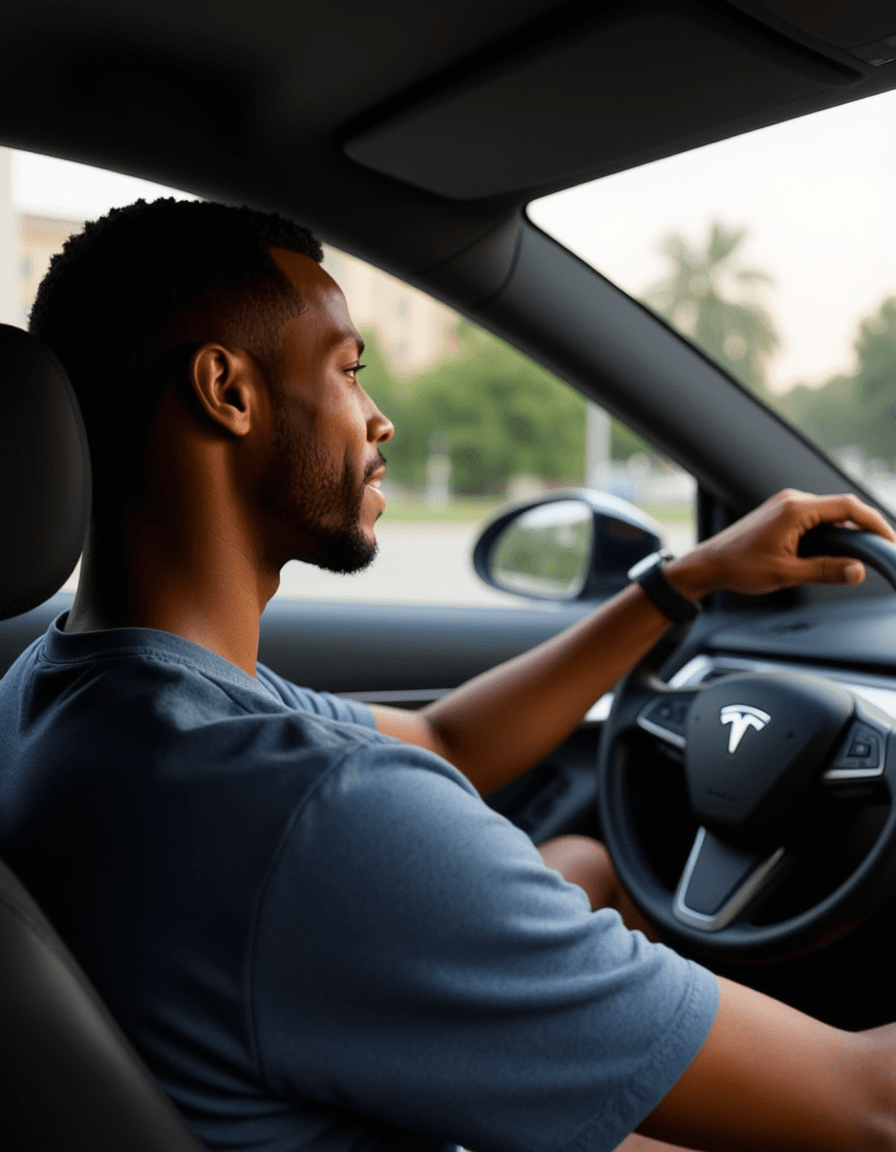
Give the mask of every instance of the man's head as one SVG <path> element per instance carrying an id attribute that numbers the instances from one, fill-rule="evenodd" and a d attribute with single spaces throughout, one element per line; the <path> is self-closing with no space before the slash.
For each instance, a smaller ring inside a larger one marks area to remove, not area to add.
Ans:
<path id="1" fill-rule="evenodd" d="M 166 200 L 139 202 L 87 223 L 82 233 L 72 236 L 54 259 L 39 289 L 30 320 L 30 331 L 54 349 L 69 374 L 87 425 L 94 465 L 101 479 L 110 460 L 118 474 L 124 455 L 132 460 L 147 431 L 163 388 L 182 370 L 191 349 L 206 340 L 227 340 L 252 352 L 266 368 L 276 362 L 282 326 L 304 306 L 300 295 L 269 254 L 272 246 L 288 248 L 320 262 L 323 249 L 310 231 L 279 216 L 206 202 Z"/>
<path id="2" fill-rule="evenodd" d="M 362 480 L 382 465 L 377 447 L 361 446 L 362 462 L 345 458 L 346 448 L 337 435 L 327 454 L 327 427 L 312 412 L 318 396 L 305 395 L 305 420 L 296 410 L 297 370 L 322 385 L 321 359 L 331 354 L 333 341 L 350 344 L 355 364 L 361 347 L 338 288 L 319 266 L 323 249 L 310 231 L 277 215 L 211 203 L 166 200 L 114 210 L 69 240 L 41 284 L 31 317 L 30 330 L 56 352 L 69 374 L 84 414 L 94 467 L 97 508 L 112 494 L 139 494 L 144 477 L 144 451 L 166 393 L 194 391 L 195 411 L 224 437 L 228 430 L 196 390 L 196 351 L 211 344 L 248 355 L 251 370 L 263 379 L 272 414 L 269 460 L 265 461 L 262 504 L 302 541 L 311 561 L 343 571 L 361 567 L 373 554 L 372 534 L 358 531 L 358 515 L 367 490 Z M 296 349 L 311 341 L 303 364 L 296 363 Z M 291 332 L 292 364 L 284 378 Z M 304 316 L 306 321 L 293 331 L 291 322 Z"/>

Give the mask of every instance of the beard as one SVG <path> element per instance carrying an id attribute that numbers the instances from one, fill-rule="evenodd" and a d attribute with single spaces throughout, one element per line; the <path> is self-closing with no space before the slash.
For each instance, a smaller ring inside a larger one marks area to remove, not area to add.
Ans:
<path id="1" fill-rule="evenodd" d="M 271 459 L 262 483 L 261 496 L 263 505 L 282 529 L 282 543 L 287 545 L 288 553 L 280 564 L 292 558 L 340 574 L 359 573 L 371 564 L 377 553 L 377 543 L 366 536 L 359 525 L 367 480 L 386 463 L 381 454 L 367 465 L 360 486 L 346 459 L 341 469 L 316 446 L 307 444 L 289 423 L 283 406 L 278 404 L 275 414 L 276 432 Z"/>

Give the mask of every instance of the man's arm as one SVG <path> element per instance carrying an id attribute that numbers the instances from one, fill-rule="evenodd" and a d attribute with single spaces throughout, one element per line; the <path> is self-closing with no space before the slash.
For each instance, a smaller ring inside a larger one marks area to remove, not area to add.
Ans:
<path id="1" fill-rule="evenodd" d="M 378 730 L 434 751 L 459 767 L 483 795 L 518 776 L 544 757 L 574 730 L 593 703 L 619 680 L 661 637 L 671 623 L 635 584 L 619 593 L 580 623 L 534 649 L 479 676 L 418 713 L 374 707 Z M 757 595 L 802 583 L 856 583 L 864 579 L 864 568 L 858 561 L 833 557 L 799 558 L 796 549 L 803 533 L 823 522 L 848 522 L 896 541 L 896 534 L 882 516 L 853 496 L 817 497 L 786 491 L 765 502 L 746 517 L 664 568 L 667 576 L 685 596 L 695 600 L 721 588 Z"/>
<path id="2" fill-rule="evenodd" d="M 639 1128 L 641 1134 L 708 1152 L 842 1152 L 882 1151 L 896 1149 L 896 1024 L 855 1035 L 835 1029 L 748 988 L 720 979 L 721 1003 L 713 1027 L 695 1059 L 669 1093 Z"/>

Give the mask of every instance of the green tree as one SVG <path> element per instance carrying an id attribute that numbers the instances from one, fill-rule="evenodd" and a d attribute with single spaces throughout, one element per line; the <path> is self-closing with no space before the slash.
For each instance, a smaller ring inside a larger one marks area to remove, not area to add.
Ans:
<path id="1" fill-rule="evenodd" d="M 854 376 L 838 374 L 819 387 L 799 383 L 787 392 L 772 397 L 773 406 L 786 418 L 817 444 L 829 451 L 858 442 L 861 434 L 857 426 L 856 381 Z"/>
<path id="2" fill-rule="evenodd" d="M 461 493 L 501 492 L 511 476 L 523 473 L 534 474 L 549 482 L 581 478 L 584 466 L 585 399 L 514 348 L 470 323 L 460 322 L 457 332 L 458 351 L 416 379 L 411 401 L 414 411 L 409 423 L 418 462 L 418 475 L 422 478 L 429 438 L 434 435 L 448 440 L 454 489 Z"/>
<path id="3" fill-rule="evenodd" d="M 653 450 L 642 438 L 625 425 L 614 419 L 611 424 L 611 455 L 614 460 L 626 460 L 635 454 L 652 454 Z"/>
<path id="4" fill-rule="evenodd" d="M 892 464 L 896 459 L 896 297 L 890 297 L 882 303 L 876 313 L 861 322 L 855 345 L 858 366 L 855 376 L 854 409 L 860 434 L 858 442 L 869 458 L 881 458 Z"/>
<path id="5" fill-rule="evenodd" d="M 644 301 L 752 390 L 764 394 L 768 362 L 780 344 L 780 337 L 773 318 L 757 297 L 760 290 L 774 283 L 766 272 L 740 265 L 740 250 L 747 235 L 747 229 L 732 229 L 715 220 L 703 247 L 694 247 L 678 233 L 666 235 L 660 249 L 671 265 L 668 276 L 648 290 Z"/>
<path id="6" fill-rule="evenodd" d="M 427 455 L 433 442 L 447 443 L 451 458 L 453 490 L 463 494 L 502 492 L 510 477 L 528 472 L 550 482 L 580 483 L 584 472 L 585 400 L 571 388 L 506 343 L 468 322 L 459 322 L 455 352 L 412 379 L 398 377 L 391 369 L 375 331 L 365 330 L 363 386 L 396 427 L 394 439 L 384 446 L 390 480 L 416 490 L 425 486 Z M 612 428 L 612 451 L 615 459 L 650 450 L 636 435 L 614 420 Z"/>
<path id="7" fill-rule="evenodd" d="M 836 374 L 818 388 L 799 384 L 788 392 L 775 398 L 775 405 L 782 414 L 825 449 L 834 450 L 848 446 L 857 446 L 870 459 L 880 459 L 896 465 L 896 296 L 885 300 L 873 314 L 861 320 L 855 342 L 856 368 L 852 374 Z"/>

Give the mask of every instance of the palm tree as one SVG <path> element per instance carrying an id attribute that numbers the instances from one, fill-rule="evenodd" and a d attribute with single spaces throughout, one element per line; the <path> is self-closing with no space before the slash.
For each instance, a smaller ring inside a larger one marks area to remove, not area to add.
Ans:
<path id="1" fill-rule="evenodd" d="M 747 229 L 731 229 L 714 220 L 704 249 L 696 248 L 677 232 L 667 235 L 661 243 L 661 250 L 671 263 L 670 276 L 652 287 L 645 296 L 645 302 L 751 389 L 764 393 L 767 363 L 782 342 L 773 317 L 757 298 L 760 290 L 773 284 L 772 278 L 761 270 L 739 266 L 738 253 L 747 235 Z"/>

